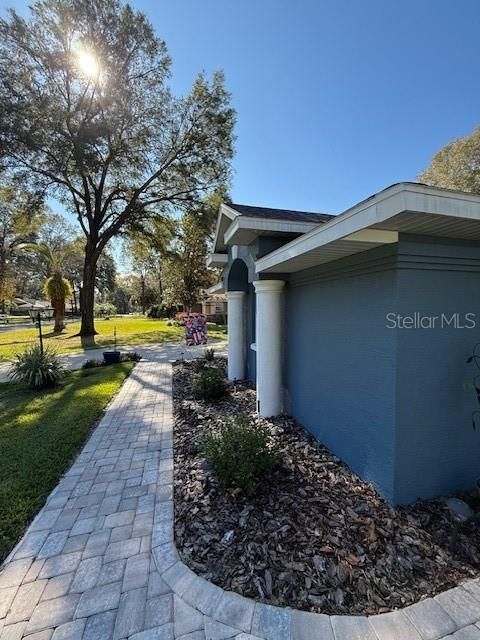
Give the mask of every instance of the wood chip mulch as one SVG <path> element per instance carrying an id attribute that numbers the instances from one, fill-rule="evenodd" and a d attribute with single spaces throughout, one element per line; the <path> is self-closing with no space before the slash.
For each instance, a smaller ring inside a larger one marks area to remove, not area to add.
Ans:
<path id="1" fill-rule="evenodd" d="M 373 614 L 405 606 L 453 586 L 462 580 L 480 575 L 480 548 L 479 517 L 461 525 L 453 521 L 443 501 L 424 501 L 407 508 L 394 509 L 381 498 L 372 485 L 363 481 L 291 418 L 284 416 L 269 420 L 259 419 L 255 413 L 255 390 L 246 383 L 239 384 L 215 404 L 195 400 L 190 389 L 198 363 L 187 362 L 174 365 L 175 463 L 175 538 L 181 557 L 195 572 L 223 588 L 266 603 L 331 614 Z M 268 427 L 273 445 L 279 454 L 280 463 L 263 481 L 257 493 L 251 499 L 222 485 L 200 451 L 203 433 L 239 414 L 244 414 Z M 458 495 L 470 504 L 476 514 L 480 512 L 480 501 L 474 492 Z M 216 358 L 215 365 L 225 368 L 225 360 Z"/>

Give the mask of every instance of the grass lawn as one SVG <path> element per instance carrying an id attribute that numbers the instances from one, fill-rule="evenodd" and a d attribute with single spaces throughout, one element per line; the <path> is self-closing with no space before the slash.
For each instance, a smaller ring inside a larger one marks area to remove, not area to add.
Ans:
<path id="1" fill-rule="evenodd" d="M 133 367 L 133 363 L 122 363 L 116 365 L 69 373 L 60 387 L 35 393 L 15 383 L 0 383 L 0 561 L 7 555 L 45 501 L 49 493 L 56 485 L 60 477 L 68 468 L 107 404 Z"/>
<path id="2" fill-rule="evenodd" d="M 117 316 L 107 320 L 96 319 L 95 324 L 98 334 L 95 339 L 97 346 L 102 347 L 113 344 L 113 333 L 116 326 L 118 345 L 135 344 L 158 343 L 183 340 L 184 332 L 183 327 L 167 326 L 166 322 L 160 319 L 147 318 L 143 316 Z M 27 344 L 38 341 L 38 330 L 32 326 L 32 328 L 22 328 L 15 330 L 0 332 L 0 361 L 11 360 L 16 353 L 24 349 Z M 52 329 L 52 324 L 44 325 L 44 332 L 45 344 L 51 346 L 59 353 L 73 352 L 82 350 L 80 339 L 74 335 L 79 332 L 80 322 L 68 323 L 65 330 L 60 334 L 53 334 Z M 209 328 L 209 339 L 226 339 L 226 326 L 217 325 Z"/>

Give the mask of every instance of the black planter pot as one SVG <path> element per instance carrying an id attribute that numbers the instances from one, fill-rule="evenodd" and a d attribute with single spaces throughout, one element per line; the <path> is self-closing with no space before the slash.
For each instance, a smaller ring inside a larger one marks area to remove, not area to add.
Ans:
<path id="1" fill-rule="evenodd" d="M 119 351 L 104 351 L 103 354 L 104 360 L 106 365 L 113 364 L 121 362 L 120 361 L 121 352 Z"/>

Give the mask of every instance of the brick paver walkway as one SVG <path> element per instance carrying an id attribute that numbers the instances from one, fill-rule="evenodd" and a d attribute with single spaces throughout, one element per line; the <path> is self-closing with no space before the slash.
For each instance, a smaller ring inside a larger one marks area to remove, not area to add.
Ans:
<path id="1" fill-rule="evenodd" d="M 192 640 L 404 640 L 480 640 L 480 581 L 473 581 L 400 611 L 371 617 L 319 615 L 264 605 L 223 590 L 196 575 L 181 562 L 174 544 L 173 479 L 173 432 L 170 360 L 186 350 L 178 346 L 165 346 L 149 350 L 146 360 L 137 365 L 72 467 L 56 488 L 5 565 L 0 575 L 0 636 L 3 640 Z M 196 350 L 190 350 L 185 357 L 193 356 Z"/>
<path id="2" fill-rule="evenodd" d="M 173 476 L 173 434 L 170 360 L 186 350 L 180 346 L 168 346 L 149 351 L 148 360 L 138 364 L 110 406 L 101 422 L 67 474 L 63 478 L 6 563 L 0 576 L 0 639 L 14 640 L 26 637 L 32 640 L 102 640 L 131 638 L 137 640 L 167 640 L 183 636 L 192 640 L 203 636 L 204 618 L 191 615 L 190 607 L 174 595 L 172 589 L 161 579 L 151 552 L 153 546 L 173 542 L 173 505 L 171 501 Z M 201 636 L 189 633 L 202 629 Z M 196 351 L 187 350 L 186 358 Z"/>

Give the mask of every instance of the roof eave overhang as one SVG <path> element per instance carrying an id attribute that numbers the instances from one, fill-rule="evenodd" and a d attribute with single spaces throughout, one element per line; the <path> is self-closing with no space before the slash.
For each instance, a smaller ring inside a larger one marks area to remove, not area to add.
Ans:
<path id="1" fill-rule="evenodd" d="M 480 239 L 480 196 L 450 191 L 413 183 L 402 183 L 392 186 L 351 208 L 335 218 L 256 261 L 256 273 L 292 273 L 370 249 L 374 247 L 398 241 L 398 234 L 402 232 L 467 239 Z"/>
<path id="2" fill-rule="evenodd" d="M 207 257 L 206 262 L 206 266 L 210 268 L 221 267 L 226 265 L 228 261 L 228 253 L 210 253 Z"/>
<path id="3" fill-rule="evenodd" d="M 225 231 L 231 223 L 236 218 L 240 216 L 240 214 L 222 202 L 217 219 L 213 244 L 213 253 L 223 253 L 226 249 L 224 242 L 224 235 Z"/>
<path id="4" fill-rule="evenodd" d="M 298 222 L 270 219 L 251 218 L 244 216 L 239 216 L 233 220 L 224 235 L 224 244 L 229 246 L 234 245 L 246 245 L 250 244 L 257 238 L 262 235 L 304 234 L 309 232 L 318 227 L 319 223 Z"/>
<path id="5" fill-rule="evenodd" d="M 219 280 L 219 282 L 207 289 L 206 288 L 206 293 L 210 295 L 216 294 L 225 293 L 224 288 L 223 282 Z"/>

